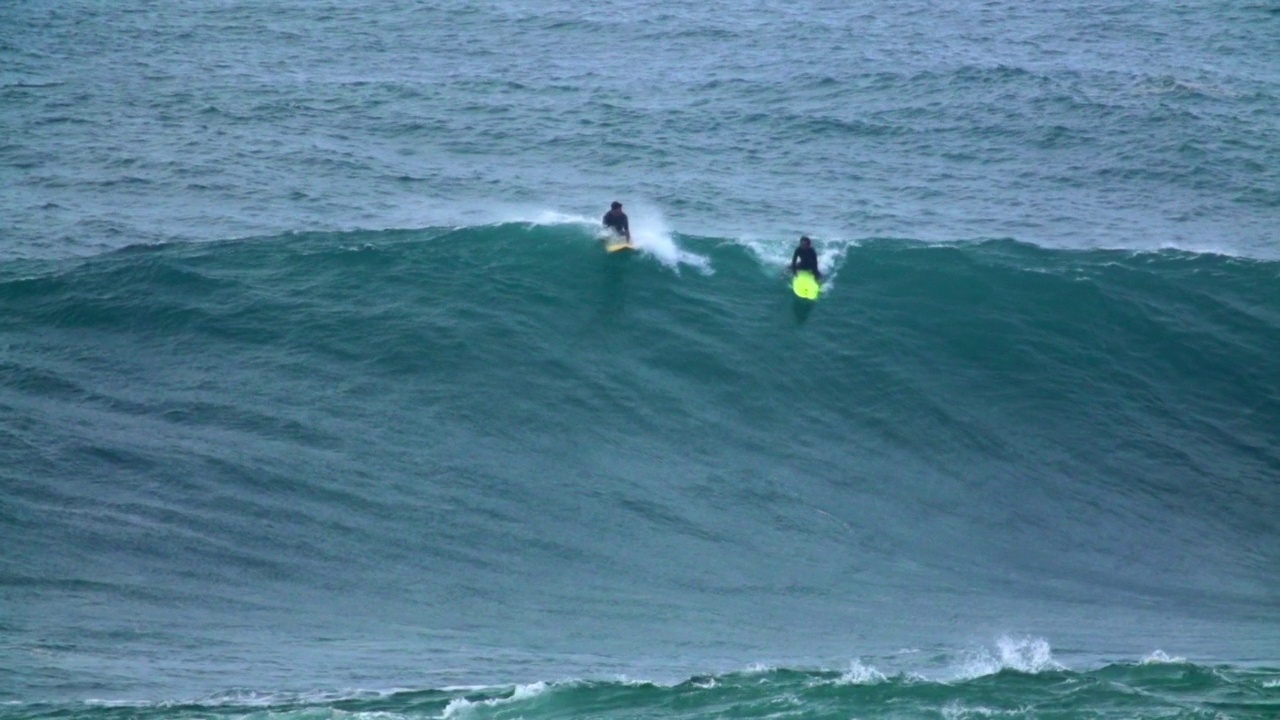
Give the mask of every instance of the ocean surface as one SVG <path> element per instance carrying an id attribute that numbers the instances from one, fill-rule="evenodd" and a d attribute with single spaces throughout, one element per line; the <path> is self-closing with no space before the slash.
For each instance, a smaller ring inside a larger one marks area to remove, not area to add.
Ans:
<path id="1" fill-rule="evenodd" d="M 959 718 L 1275 720 L 1280 710 L 1280 4 L 1254 3 L 771 2 L 175 1 L 0 3 L 0 720 L 386 720 L 440 718 Z M 814 237 L 828 281 L 816 304 L 793 297 L 782 269 L 801 232 Z M 626 204 L 640 253 L 603 253 L 598 219 L 614 199 Z"/>

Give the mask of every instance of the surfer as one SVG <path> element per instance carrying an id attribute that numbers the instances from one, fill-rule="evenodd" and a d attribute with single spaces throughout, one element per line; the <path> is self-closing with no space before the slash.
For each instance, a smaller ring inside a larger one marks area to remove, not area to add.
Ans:
<path id="1" fill-rule="evenodd" d="M 622 211 L 622 203 L 615 201 L 611 203 L 611 208 L 603 217 L 603 224 L 614 231 L 618 235 L 622 237 L 626 242 L 630 243 L 630 234 L 628 216 Z"/>
<path id="2" fill-rule="evenodd" d="M 816 280 L 822 279 L 818 266 L 816 251 L 812 247 L 810 237 L 802 236 L 799 241 L 799 245 L 794 251 L 790 267 L 793 274 L 799 271 L 810 271 Z"/>

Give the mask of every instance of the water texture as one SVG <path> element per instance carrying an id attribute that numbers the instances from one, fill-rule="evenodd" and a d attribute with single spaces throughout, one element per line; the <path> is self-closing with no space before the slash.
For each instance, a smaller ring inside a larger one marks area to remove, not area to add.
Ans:
<path id="1" fill-rule="evenodd" d="M 1275 718 L 1280 710 L 1280 241 L 1279 13 L 1269 5 L 826 3 L 347 2 L 81 2 L 0 5 L 0 718 L 462 718 L 466 717 Z M 817 304 L 793 298 L 782 269 L 800 232 L 814 236 L 828 281 Z M 597 220 L 614 198 L 627 204 L 640 253 L 604 254 Z"/>

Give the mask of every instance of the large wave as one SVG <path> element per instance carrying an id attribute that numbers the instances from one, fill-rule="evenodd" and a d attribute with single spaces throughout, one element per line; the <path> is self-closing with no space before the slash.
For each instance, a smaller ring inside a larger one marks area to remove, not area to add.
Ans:
<path id="1" fill-rule="evenodd" d="M 783 248 L 655 231 L 644 252 L 624 257 L 601 252 L 589 222 L 286 235 L 222 243 L 134 247 L 88 259 L 1 265 L 0 477 L 7 503 L 0 525 L 11 543 L 2 572 L 18 609 L 10 625 L 23 639 L 49 632 L 51 617 L 90 654 L 178 641 L 224 648 L 231 667 L 258 668 L 243 658 L 325 634 L 399 639 L 396 629 L 475 663 L 496 645 L 536 648 L 553 657 L 656 657 L 676 646 L 696 658 L 815 657 L 994 630 L 1035 631 L 1095 652 L 1164 646 L 1174 617 L 1178 639 L 1209 657 L 1258 657 L 1266 643 L 1254 629 L 1277 611 L 1276 428 L 1280 426 L 1280 306 L 1276 263 L 1179 252 L 1053 251 L 1007 241 L 939 246 L 886 238 L 824 247 L 835 287 L 813 306 L 792 298 L 782 273 Z M 79 661 L 41 655 L 32 663 L 68 672 Z M 127 620 L 141 614 L 155 619 L 144 633 Z M 232 632 L 250 619 L 264 636 Z M 345 661 L 313 651 L 313 663 Z"/>

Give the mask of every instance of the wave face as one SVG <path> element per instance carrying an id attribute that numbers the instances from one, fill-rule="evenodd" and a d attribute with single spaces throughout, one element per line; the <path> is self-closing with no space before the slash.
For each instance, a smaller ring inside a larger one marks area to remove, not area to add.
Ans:
<path id="1" fill-rule="evenodd" d="M 1060 691 L 1093 707 L 1123 707 L 1124 683 L 1138 686 L 1142 711 L 1276 696 L 1210 666 L 1248 667 L 1276 659 L 1280 394 L 1280 264 L 1212 255 L 1050 250 L 1012 242 L 936 246 L 892 239 L 824 249 L 832 283 L 816 305 L 793 299 L 768 248 L 703 237 L 642 238 L 644 253 L 603 254 L 587 225 L 570 223 L 287 235 L 229 242 L 138 246 L 81 260 L 13 261 L 0 265 L 0 460 L 3 614 L 0 700 L 184 698 L 238 687 L 271 693 L 322 688 L 426 688 L 622 675 L 671 680 L 714 672 L 712 687 L 571 683 L 527 699 L 439 692 L 352 703 L 362 712 L 386 701 L 394 714 L 435 714 L 464 697 L 480 715 L 627 713 L 713 716 L 717 708 L 799 702 L 845 714 L 896 698 L 916 708 L 1040 706 Z M 756 661 L 779 667 L 843 667 L 851 657 L 891 657 L 903 677 L 927 671 L 930 657 L 958 653 L 1009 633 L 1050 638 L 1063 674 L 1005 675 L 941 687 L 902 679 L 852 688 L 823 673 L 776 671 L 756 680 L 731 673 Z M 1158 647 L 1201 663 L 1167 668 L 1115 669 Z M 1146 683 L 1174 687 L 1146 696 Z"/>

